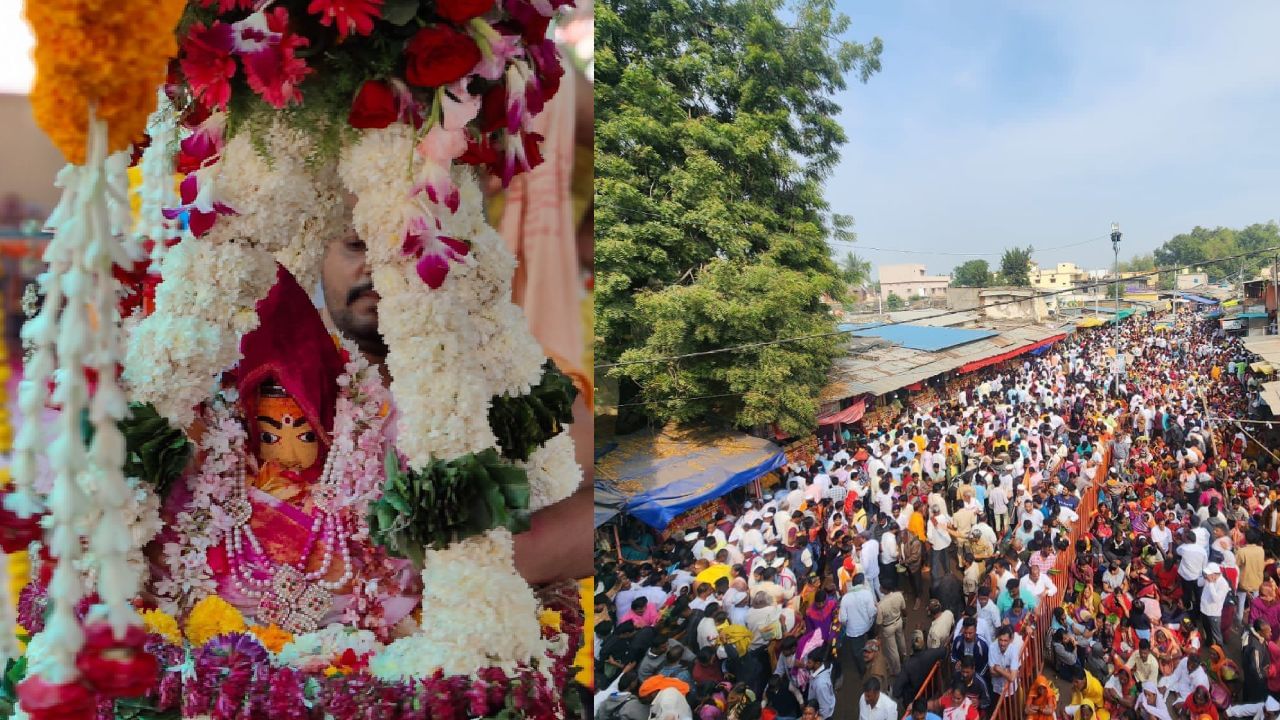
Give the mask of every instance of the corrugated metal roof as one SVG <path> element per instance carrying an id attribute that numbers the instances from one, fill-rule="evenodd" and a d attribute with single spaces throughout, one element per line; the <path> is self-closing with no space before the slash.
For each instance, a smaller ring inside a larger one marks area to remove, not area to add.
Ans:
<path id="1" fill-rule="evenodd" d="M 837 360 L 829 377 L 830 382 L 820 395 L 820 401 L 825 402 L 866 394 L 879 396 L 958 368 L 967 363 L 1001 354 L 1013 348 L 1034 343 L 1062 333 L 1058 328 L 1035 325 L 1025 325 L 1004 330 L 997 335 L 937 352 L 916 350 L 898 345 L 890 345 L 881 340 L 871 343 L 863 338 L 856 338 L 851 342 L 848 356 Z"/>
<path id="2" fill-rule="evenodd" d="M 992 330 L 939 327 L 910 324 L 887 325 L 873 324 L 842 324 L 837 327 L 841 330 L 849 330 L 851 335 L 866 337 L 877 337 L 911 349 L 935 352 L 995 336 L 997 332 Z"/>

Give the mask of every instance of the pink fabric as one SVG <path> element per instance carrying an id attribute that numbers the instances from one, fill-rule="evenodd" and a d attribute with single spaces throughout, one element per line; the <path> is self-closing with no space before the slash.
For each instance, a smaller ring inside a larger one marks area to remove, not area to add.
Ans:
<path id="1" fill-rule="evenodd" d="M 530 172 L 516 176 L 507 191 L 499 230 L 519 263 L 513 283 L 513 300 L 524 309 L 532 332 L 547 355 L 557 360 L 557 364 L 573 363 L 574 367 L 561 367 L 562 371 L 578 370 L 584 346 L 579 299 L 579 275 L 571 188 L 575 147 L 575 81 L 568 72 L 556 95 L 533 121 L 535 131 L 545 136 L 542 148 L 545 162 Z M 571 63 L 562 53 L 562 63 Z"/>

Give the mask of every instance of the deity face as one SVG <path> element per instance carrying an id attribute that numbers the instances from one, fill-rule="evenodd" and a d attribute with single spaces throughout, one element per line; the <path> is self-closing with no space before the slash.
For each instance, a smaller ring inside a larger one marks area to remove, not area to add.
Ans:
<path id="1" fill-rule="evenodd" d="M 260 460 L 264 463 L 273 462 L 286 470 L 301 471 L 312 467 L 318 459 L 320 447 L 318 435 L 305 416 L 297 402 L 288 397 L 264 397 L 259 400 L 257 422 Z"/>

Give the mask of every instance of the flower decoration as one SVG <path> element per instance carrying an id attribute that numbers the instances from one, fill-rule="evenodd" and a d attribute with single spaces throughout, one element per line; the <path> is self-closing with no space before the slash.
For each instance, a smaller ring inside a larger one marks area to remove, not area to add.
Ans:
<path id="1" fill-rule="evenodd" d="M 249 628 L 249 632 L 271 653 L 278 653 L 294 639 L 293 634 L 283 630 L 274 624 L 266 626 L 254 626 Z"/>
<path id="2" fill-rule="evenodd" d="M 211 640 L 222 635 L 246 632 L 246 623 L 240 611 L 216 595 L 211 595 L 198 602 L 192 609 L 185 624 L 185 636 L 195 647 L 203 646 Z"/>
<path id="3" fill-rule="evenodd" d="M 340 41 L 345 40 L 349 34 L 368 35 L 372 32 L 375 20 L 379 18 L 382 0 L 312 0 L 307 8 L 307 12 L 319 16 L 321 24 L 325 26 L 335 26 Z"/>
<path id="4" fill-rule="evenodd" d="M 183 638 L 182 633 L 175 618 L 159 609 L 146 609 L 139 613 L 147 632 L 161 636 L 172 645 L 181 645 Z"/>
<path id="5" fill-rule="evenodd" d="M 111 625 L 103 620 L 92 620 L 84 628 L 85 642 L 76 658 L 76 665 L 84 682 L 101 696 L 109 698 L 136 697 L 144 694 L 157 684 L 159 666 L 156 657 L 145 651 L 146 631 L 141 624 L 129 626 L 122 638 L 117 638 Z"/>

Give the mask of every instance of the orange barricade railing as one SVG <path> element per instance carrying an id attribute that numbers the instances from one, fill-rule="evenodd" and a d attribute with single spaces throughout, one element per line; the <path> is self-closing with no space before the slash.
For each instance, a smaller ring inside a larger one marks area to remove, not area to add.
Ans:
<path id="1" fill-rule="evenodd" d="M 1065 594 L 1069 569 L 1076 559 L 1076 543 L 1088 534 L 1088 525 L 1097 509 L 1099 491 L 1105 482 L 1110 469 L 1111 455 L 1109 447 L 1104 447 L 1109 437 L 1105 436 L 1098 441 L 1104 444 L 1102 462 L 1091 486 L 1086 489 L 1076 510 L 1079 517 L 1069 532 L 1070 546 L 1058 555 L 1053 572 L 1057 592 L 1052 598 L 1042 598 L 1033 614 L 1034 620 L 1032 632 L 1024 632 L 1016 692 L 1009 696 L 1001 694 L 989 716 L 991 720 L 1023 720 L 1025 713 L 1025 691 L 1044 670 L 1045 649 L 1051 641 L 1050 630 L 1053 611 L 1061 605 Z M 923 684 L 912 700 L 936 698 L 949 686 L 953 673 L 949 655 L 934 665 Z M 908 720 L 911 715 L 909 702 L 902 720 Z"/>

